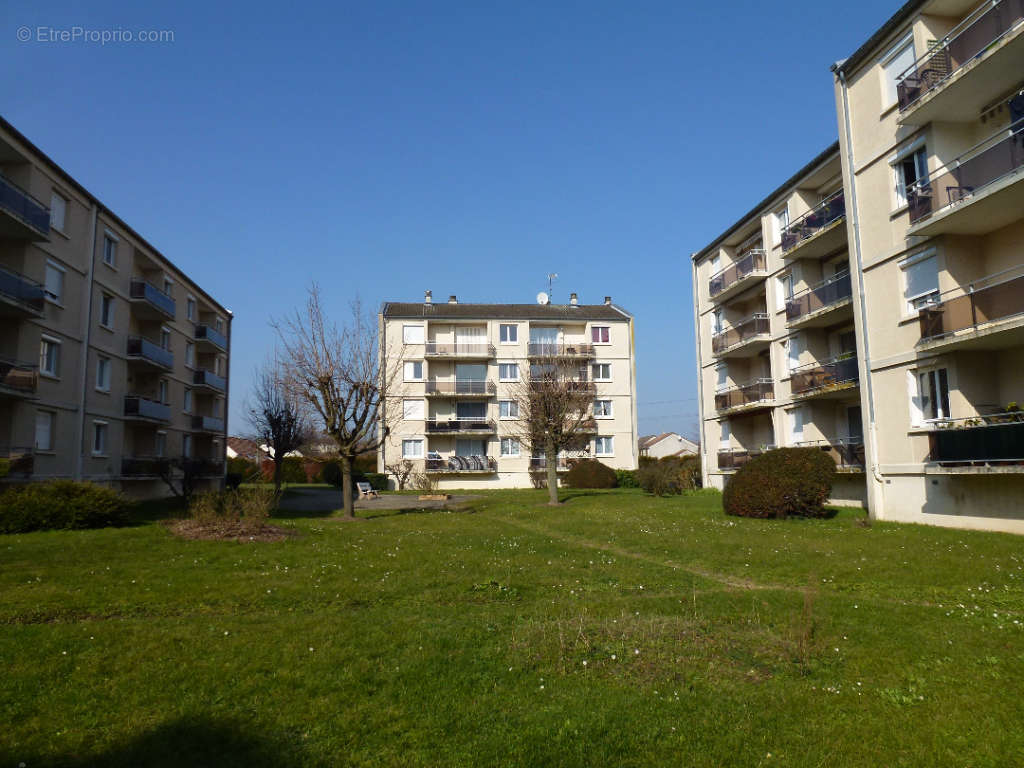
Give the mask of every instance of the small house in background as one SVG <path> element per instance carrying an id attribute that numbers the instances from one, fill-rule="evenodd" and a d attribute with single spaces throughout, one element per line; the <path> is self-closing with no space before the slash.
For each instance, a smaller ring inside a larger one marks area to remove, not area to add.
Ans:
<path id="1" fill-rule="evenodd" d="M 670 456 L 696 455 L 699 451 L 699 445 L 673 432 L 668 432 L 659 434 L 639 437 L 639 456 L 644 457 L 659 458 Z"/>

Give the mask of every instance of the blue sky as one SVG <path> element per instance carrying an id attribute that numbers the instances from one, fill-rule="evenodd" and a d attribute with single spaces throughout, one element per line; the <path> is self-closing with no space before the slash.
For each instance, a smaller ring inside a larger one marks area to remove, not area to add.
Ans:
<path id="1" fill-rule="evenodd" d="M 636 315 L 640 430 L 694 432 L 698 420 L 689 257 L 834 139 L 837 131 L 829 64 L 848 55 L 897 9 L 899 0 L 835 4 L 794 0 L 787 3 L 569 2 L 300 3 L 80 3 L 7 1 L 0 13 L 0 61 L 6 70 L 3 115 L 235 313 L 230 429 L 236 433 L 251 371 L 274 345 L 268 319 L 298 305 L 314 279 L 340 315 L 355 294 L 372 307 L 387 299 L 418 300 L 426 289 L 466 301 L 530 302 L 554 271 L 556 302 L 575 290 L 586 304 L 609 296 Z M 92 30 L 171 30 L 171 43 L 17 42 L 18 27 L 68 29 L 77 26 Z"/>

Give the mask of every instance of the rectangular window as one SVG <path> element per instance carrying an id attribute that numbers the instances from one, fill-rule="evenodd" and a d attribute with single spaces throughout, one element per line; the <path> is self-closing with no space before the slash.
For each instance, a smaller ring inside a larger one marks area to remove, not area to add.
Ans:
<path id="1" fill-rule="evenodd" d="M 40 373 L 53 377 L 58 377 L 60 369 L 60 350 L 61 346 L 60 342 L 55 339 L 43 336 L 41 340 L 40 351 Z"/>
<path id="2" fill-rule="evenodd" d="M 724 364 L 716 366 L 716 391 L 720 392 L 726 390 L 728 387 L 728 369 L 727 365 Z"/>
<path id="3" fill-rule="evenodd" d="M 930 421 L 947 419 L 951 417 L 950 410 L 947 369 L 943 368 L 918 373 L 918 396 L 921 414 L 925 420 Z"/>
<path id="4" fill-rule="evenodd" d="M 406 439 L 402 441 L 402 452 L 403 458 L 410 459 L 417 459 L 423 457 L 423 439 Z"/>
<path id="5" fill-rule="evenodd" d="M 610 327 L 606 326 L 592 326 L 592 343 L 597 344 L 610 344 Z"/>
<path id="6" fill-rule="evenodd" d="M 518 325 L 514 324 L 501 324 L 499 328 L 500 338 L 500 342 L 503 344 L 513 344 L 518 343 Z"/>
<path id="7" fill-rule="evenodd" d="M 519 419 L 519 404 L 517 401 L 507 400 L 499 401 L 499 417 L 502 419 Z"/>
<path id="8" fill-rule="evenodd" d="M 423 381 L 423 361 L 406 361 L 404 364 L 404 380 L 410 382 Z"/>
<path id="9" fill-rule="evenodd" d="M 165 278 L 163 284 L 163 292 L 169 297 L 173 297 L 173 282 L 169 279 Z"/>
<path id="10" fill-rule="evenodd" d="M 403 401 L 403 420 L 423 420 L 425 416 L 424 400 L 408 399 Z"/>
<path id="11" fill-rule="evenodd" d="M 595 456 L 612 456 L 614 453 L 614 437 L 597 437 L 595 440 Z"/>
<path id="12" fill-rule="evenodd" d="M 188 388 L 185 388 L 183 398 L 183 412 L 190 414 L 192 413 L 192 390 Z"/>
<path id="13" fill-rule="evenodd" d="M 789 224 L 789 213 L 787 204 L 773 213 L 773 245 L 780 245 L 782 233 Z"/>
<path id="14" fill-rule="evenodd" d="M 717 335 L 721 333 L 724 327 L 724 310 L 721 308 L 716 308 L 713 313 L 711 319 L 712 335 Z"/>
<path id="15" fill-rule="evenodd" d="M 939 295 L 937 257 L 931 252 L 907 260 L 900 265 L 904 276 L 904 288 L 905 310 L 908 314 L 915 314 L 920 308 L 936 301 Z"/>
<path id="16" fill-rule="evenodd" d="M 192 435 L 187 434 L 183 436 L 182 443 L 182 455 L 186 458 L 191 458 L 193 444 Z"/>
<path id="17" fill-rule="evenodd" d="M 424 344 L 424 325 L 403 325 L 403 342 L 406 344 Z"/>
<path id="18" fill-rule="evenodd" d="M 501 438 L 500 445 L 500 455 L 504 457 L 516 457 L 520 456 L 520 444 L 518 440 L 514 438 Z"/>
<path id="19" fill-rule="evenodd" d="M 109 392 L 111 384 L 111 362 L 110 358 L 104 357 L 98 357 L 96 371 L 96 389 L 105 392 Z"/>
<path id="20" fill-rule="evenodd" d="M 160 335 L 160 345 L 162 349 L 169 351 L 171 346 L 171 333 L 169 329 L 165 328 L 161 328 Z"/>
<path id="21" fill-rule="evenodd" d="M 906 151 L 891 163 L 895 177 L 895 185 L 896 209 L 902 208 L 908 204 L 908 192 L 918 186 L 925 185 L 928 181 L 927 158 L 927 150 L 923 145 L 916 149 Z"/>
<path id="22" fill-rule="evenodd" d="M 793 445 L 803 441 L 803 430 L 805 418 L 804 408 L 796 408 L 789 411 L 790 431 L 790 444 Z"/>
<path id="23" fill-rule="evenodd" d="M 793 297 L 794 291 L 794 279 L 792 273 L 788 273 L 777 278 L 777 298 L 776 307 L 777 311 L 781 311 L 785 310 L 787 301 Z"/>
<path id="24" fill-rule="evenodd" d="M 897 102 L 897 81 L 913 64 L 915 59 L 912 35 L 908 35 L 886 54 L 881 61 L 884 93 L 883 94 L 883 108 L 887 109 Z"/>
<path id="25" fill-rule="evenodd" d="M 216 316 L 215 321 L 215 328 L 219 333 L 223 333 L 224 329 L 224 322 L 222 318 Z"/>
<path id="26" fill-rule="evenodd" d="M 608 382 L 612 380 L 611 367 L 611 363 L 596 363 L 592 365 L 592 373 L 594 381 L 599 381 Z"/>
<path id="27" fill-rule="evenodd" d="M 100 314 L 100 325 L 109 329 L 113 329 L 114 319 L 114 297 L 106 294 L 101 295 Z"/>
<path id="28" fill-rule="evenodd" d="M 53 439 L 55 416 L 54 412 L 46 411 L 37 411 L 36 415 L 35 432 L 35 449 L 41 451 L 50 451 L 53 447 Z"/>
<path id="29" fill-rule="evenodd" d="M 161 379 L 158 384 L 158 402 L 165 404 L 169 404 L 168 385 L 168 381 L 164 379 Z"/>
<path id="30" fill-rule="evenodd" d="M 187 341 L 185 347 L 185 363 L 187 367 L 195 367 L 195 346 L 193 342 Z"/>
<path id="31" fill-rule="evenodd" d="M 93 430 L 92 453 L 95 456 L 99 456 L 106 455 L 107 451 L 107 444 L 108 424 L 105 422 L 98 422 L 93 422 Z"/>
<path id="32" fill-rule="evenodd" d="M 61 305 L 63 295 L 65 274 L 65 270 L 61 267 L 53 263 L 48 261 L 45 270 L 45 284 L 44 288 L 46 297 L 53 302 Z"/>
<path id="33" fill-rule="evenodd" d="M 51 196 L 50 213 L 50 227 L 64 233 L 66 215 L 67 199 L 58 193 L 54 191 Z"/>
<path id="34" fill-rule="evenodd" d="M 606 399 L 595 400 L 593 409 L 595 418 L 613 418 L 613 407 L 612 400 Z"/>
<path id="35" fill-rule="evenodd" d="M 720 449 L 726 450 L 730 447 L 731 439 L 731 432 L 729 420 L 722 420 L 720 423 Z"/>
<path id="36" fill-rule="evenodd" d="M 789 338 L 787 346 L 787 361 L 789 373 L 792 373 L 794 369 L 798 367 L 800 363 L 800 356 L 802 349 L 802 336 L 793 336 Z"/>
<path id="37" fill-rule="evenodd" d="M 186 311 L 187 319 L 194 322 L 196 319 L 196 300 L 191 296 L 187 298 L 186 305 Z"/>
<path id="38" fill-rule="evenodd" d="M 111 267 L 116 267 L 117 247 L 117 240 L 108 234 L 104 236 L 102 259 L 104 263 Z"/>
<path id="39" fill-rule="evenodd" d="M 167 437 L 166 432 L 158 431 L 155 436 L 154 445 L 154 454 L 157 458 L 166 456 L 166 439 Z"/>
<path id="40" fill-rule="evenodd" d="M 513 382 L 519 380 L 519 368 L 517 363 L 502 363 L 498 365 L 499 371 L 499 380 L 505 382 Z"/>

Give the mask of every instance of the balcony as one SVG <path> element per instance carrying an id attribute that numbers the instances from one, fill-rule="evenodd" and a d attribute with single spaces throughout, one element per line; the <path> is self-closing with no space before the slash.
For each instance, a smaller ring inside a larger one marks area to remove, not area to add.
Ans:
<path id="1" fill-rule="evenodd" d="M 734 450 L 730 449 L 720 450 L 717 455 L 719 471 L 733 471 L 737 470 L 754 458 L 761 455 L 766 451 L 774 449 L 775 445 L 765 445 L 758 449 L 748 450 Z"/>
<path id="2" fill-rule="evenodd" d="M 0 216 L 0 236 L 35 241 L 49 239 L 50 221 L 50 213 L 49 209 L 11 181 L 0 175 L 0 210 L 4 215 Z"/>
<path id="3" fill-rule="evenodd" d="M 173 353 L 169 350 L 164 349 L 157 344 L 141 337 L 129 337 L 127 341 L 127 357 L 129 363 L 136 364 L 141 367 L 150 368 L 162 371 L 169 371 L 173 369 L 174 363 Z"/>
<path id="4" fill-rule="evenodd" d="M 0 446 L 0 480 L 26 478 L 32 475 L 34 471 L 34 450 L 30 447 L 22 447 Z"/>
<path id="5" fill-rule="evenodd" d="M 956 234 L 979 235 L 992 232 L 1024 217 L 1024 175 L 1020 172 L 1024 164 L 1024 117 L 1009 127 L 987 138 L 948 164 L 931 172 L 928 179 L 918 183 L 907 194 L 911 225 L 906 236 L 927 236 L 939 234 Z"/>
<path id="6" fill-rule="evenodd" d="M 126 395 L 124 399 L 124 415 L 126 420 L 159 423 L 166 423 L 170 421 L 170 406 L 165 404 L 136 395 Z"/>
<path id="7" fill-rule="evenodd" d="M 225 423 L 223 418 L 212 416 L 193 416 L 191 422 L 191 427 L 192 431 L 214 434 L 222 434 L 225 430 Z"/>
<path id="8" fill-rule="evenodd" d="M 435 342 L 428 342 L 425 346 L 424 357 L 438 359 L 490 359 L 495 357 L 495 347 L 490 344 L 439 343 Z"/>
<path id="9" fill-rule="evenodd" d="M 547 375 L 540 373 L 531 374 L 530 381 L 531 388 L 537 391 L 550 390 L 592 394 L 596 392 L 596 382 L 588 379 L 584 371 L 576 378 L 569 378 L 558 373 Z"/>
<path id="10" fill-rule="evenodd" d="M 1024 472 L 1024 413 L 1017 411 L 1010 413 L 1005 413 L 941 421 L 929 435 L 929 462 L 944 467 L 958 467 L 966 474 L 988 467 L 1006 467 L 1004 471 Z"/>
<path id="11" fill-rule="evenodd" d="M 852 355 L 836 357 L 821 364 L 814 363 L 791 370 L 791 391 L 794 399 L 844 397 L 849 395 L 849 390 L 859 387 L 859 367 L 857 358 Z"/>
<path id="12" fill-rule="evenodd" d="M 429 457 L 425 459 L 425 472 L 432 474 L 492 474 L 497 472 L 497 463 L 493 457 L 476 455 L 470 456 Z"/>
<path id="13" fill-rule="evenodd" d="M 41 318 L 45 310 L 45 291 L 42 285 L 14 271 L 0 267 L 0 316 L 18 318 Z"/>
<path id="14" fill-rule="evenodd" d="M 198 458 L 187 458 L 183 460 L 183 469 L 186 473 L 196 477 L 218 477 L 224 475 L 224 462 L 221 460 Z"/>
<path id="15" fill-rule="evenodd" d="M 1019 83 L 1024 47 L 1024 0 L 991 0 L 979 6 L 908 69 L 897 83 L 897 95 L 900 112 L 898 120 L 901 124 L 922 125 L 939 120 L 947 122 L 974 122 L 983 109 Z"/>
<path id="16" fill-rule="evenodd" d="M 594 345 L 588 343 L 538 343 L 530 342 L 528 346 L 528 358 L 590 359 L 595 357 Z"/>
<path id="17" fill-rule="evenodd" d="M 865 468 L 865 450 L 862 438 L 843 438 L 835 440 L 821 440 L 797 442 L 793 447 L 818 447 L 835 461 L 838 473 L 856 473 L 863 472 Z"/>
<path id="18" fill-rule="evenodd" d="M 429 397 L 457 397 L 461 399 L 475 399 L 492 397 L 496 395 L 496 387 L 494 382 L 481 380 L 456 380 L 454 381 L 427 381 L 425 387 L 425 394 Z"/>
<path id="19" fill-rule="evenodd" d="M 547 457 L 530 457 L 530 472 L 545 471 L 548 466 Z M 556 472 L 566 472 L 571 468 L 566 457 L 559 456 L 556 461 Z"/>
<path id="20" fill-rule="evenodd" d="M 212 327 L 207 325 L 195 325 L 194 337 L 200 347 L 212 348 L 217 351 L 226 352 L 228 347 L 227 338 L 221 333 Z"/>
<path id="21" fill-rule="evenodd" d="M 133 311 L 141 318 L 160 321 L 175 318 L 176 306 L 174 299 L 153 285 L 141 279 L 133 278 L 130 284 L 130 298 Z"/>
<path id="22" fill-rule="evenodd" d="M 751 357 L 757 355 L 770 344 L 770 321 L 768 313 L 755 313 L 724 329 L 712 336 L 712 353 L 717 356 Z"/>
<path id="23" fill-rule="evenodd" d="M 217 375 L 210 371 L 203 369 L 193 371 L 193 386 L 195 390 L 205 390 L 209 392 L 221 394 L 226 393 L 226 378 Z"/>
<path id="24" fill-rule="evenodd" d="M 784 258 L 820 258 L 841 247 L 847 240 L 846 228 L 842 225 L 845 220 L 845 192 L 841 189 L 828 197 L 815 207 L 785 227 L 781 234 L 781 243 Z"/>
<path id="25" fill-rule="evenodd" d="M 852 317 L 852 286 L 850 273 L 846 271 L 821 282 L 802 292 L 795 295 L 786 301 L 786 312 L 787 326 L 791 328 L 820 327 L 832 325 Z"/>
<path id="26" fill-rule="evenodd" d="M 38 366 L 33 364 L 0 357 L 0 398 L 12 398 L 35 399 L 38 383 Z"/>
<path id="27" fill-rule="evenodd" d="M 435 418 L 425 422 L 425 429 L 427 434 L 492 434 L 496 432 L 495 421 L 484 418 L 461 418 L 439 419 Z"/>
<path id="28" fill-rule="evenodd" d="M 923 351 L 937 348 L 994 349 L 1016 347 L 1024 344 L 1024 275 L 1020 266 L 983 278 L 964 287 L 958 287 L 939 295 L 939 301 L 919 309 L 920 341 L 917 348 Z"/>
<path id="29" fill-rule="evenodd" d="M 763 249 L 753 249 L 740 256 L 734 264 L 711 277 L 709 283 L 709 296 L 716 301 L 723 301 L 732 296 L 737 294 L 747 287 L 767 277 L 766 254 Z"/>
<path id="30" fill-rule="evenodd" d="M 760 378 L 750 383 L 715 393 L 715 409 L 721 415 L 732 413 L 756 410 L 773 407 L 774 401 L 774 387 L 772 378 Z"/>
<path id="31" fill-rule="evenodd" d="M 153 479 L 166 476 L 170 472 L 171 464 L 169 459 L 160 457 L 125 457 L 122 461 L 122 477 L 129 479 Z"/>

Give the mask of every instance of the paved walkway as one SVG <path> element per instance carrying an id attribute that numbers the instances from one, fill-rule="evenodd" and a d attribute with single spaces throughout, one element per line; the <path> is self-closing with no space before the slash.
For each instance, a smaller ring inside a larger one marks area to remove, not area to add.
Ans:
<path id="1" fill-rule="evenodd" d="M 342 507 L 342 495 L 340 489 L 330 488 L 294 488 L 288 489 L 278 508 L 286 511 L 319 513 L 337 510 Z M 355 510 L 368 511 L 384 511 L 430 509 L 442 509 L 448 506 L 474 499 L 479 497 L 468 495 L 453 496 L 448 501 L 435 501 L 419 500 L 416 495 L 402 495 L 384 494 L 377 498 L 356 500 Z"/>

